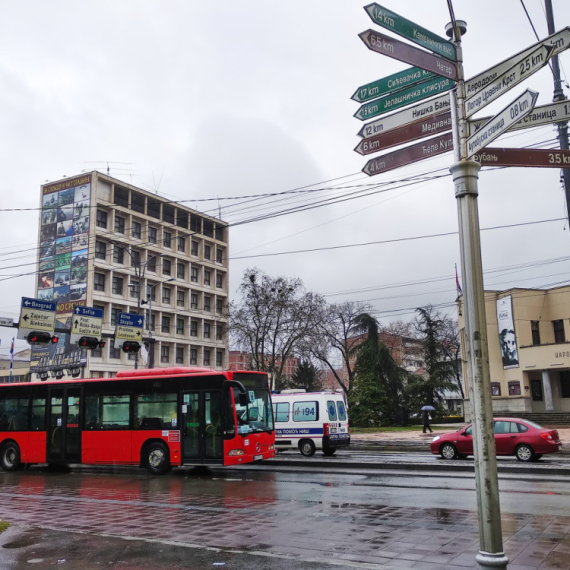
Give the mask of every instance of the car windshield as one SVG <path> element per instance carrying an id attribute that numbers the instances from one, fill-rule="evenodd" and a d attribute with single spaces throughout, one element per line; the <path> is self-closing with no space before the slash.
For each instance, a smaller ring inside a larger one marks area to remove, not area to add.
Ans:
<path id="1" fill-rule="evenodd" d="M 234 389 L 234 395 L 238 425 L 238 433 L 243 435 L 246 434 L 260 432 L 270 432 L 274 430 L 273 419 L 273 413 L 268 389 L 254 388 L 247 388 L 246 395 L 248 404 L 240 403 L 237 389 Z"/>

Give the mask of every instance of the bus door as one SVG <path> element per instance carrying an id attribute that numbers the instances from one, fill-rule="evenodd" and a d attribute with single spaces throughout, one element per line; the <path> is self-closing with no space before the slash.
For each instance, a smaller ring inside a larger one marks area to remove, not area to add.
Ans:
<path id="1" fill-rule="evenodd" d="M 218 463 L 222 460 L 223 454 L 222 423 L 222 404 L 221 391 L 189 391 L 182 394 L 182 456 L 184 461 L 209 462 Z"/>
<path id="2" fill-rule="evenodd" d="M 81 462 L 81 455 L 80 408 L 81 396 L 81 388 L 75 387 L 50 387 L 48 398 L 48 423 L 47 446 L 47 462 Z"/>

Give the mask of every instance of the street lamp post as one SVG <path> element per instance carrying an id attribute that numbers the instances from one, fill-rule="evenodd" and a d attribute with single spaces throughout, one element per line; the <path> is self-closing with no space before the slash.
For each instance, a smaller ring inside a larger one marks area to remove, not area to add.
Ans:
<path id="1" fill-rule="evenodd" d="M 148 304 L 149 306 L 147 324 L 146 328 L 148 332 L 148 336 L 151 337 L 151 332 L 150 325 L 152 309 L 152 297 L 150 291 L 154 289 L 157 285 L 161 284 L 176 281 L 172 277 L 166 280 L 156 283 L 152 285 L 147 285 L 146 292 L 146 300 L 140 301 L 140 305 Z M 154 340 L 152 340 L 150 344 L 152 345 L 149 349 L 151 353 L 149 356 L 149 368 L 152 368 L 154 363 Z M 139 291 L 139 300 L 140 298 L 140 289 Z"/>

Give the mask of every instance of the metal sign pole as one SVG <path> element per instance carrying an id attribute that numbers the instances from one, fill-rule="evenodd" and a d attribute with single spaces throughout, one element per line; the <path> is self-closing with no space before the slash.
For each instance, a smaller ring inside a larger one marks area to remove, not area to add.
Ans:
<path id="1" fill-rule="evenodd" d="M 451 106 L 455 164 L 450 167 L 454 182 L 457 201 L 462 271 L 464 290 L 464 310 L 473 428 L 474 455 L 480 540 L 480 551 L 475 558 L 481 569 L 507 568 L 508 560 L 503 550 L 495 444 L 494 437 L 486 322 L 477 198 L 479 163 L 467 159 L 467 138 L 469 134 L 465 111 L 465 87 L 462 63 L 461 36 L 466 30 L 465 22 L 455 21 L 447 26 L 448 35 L 455 37 L 458 77 L 456 91 L 452 91 L 452 102 Z"/>

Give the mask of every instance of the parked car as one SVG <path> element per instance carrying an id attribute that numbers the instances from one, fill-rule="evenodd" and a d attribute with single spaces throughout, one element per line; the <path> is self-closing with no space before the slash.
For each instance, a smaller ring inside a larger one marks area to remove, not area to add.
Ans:
<path id="1" fill-rule="evenodd" d="M 562 446 L 557 430 L 547 429 L 529 420 L 514 418 L 494 418 L 494 430 L 497 455 L 515 455 L 520 462 L 538 461 L 546 453 L 559 452 Z M 473 454 L 472 424 L 451 433 L 435 436 L 430 445 L 433 454 L 439 454 L 445 459 L 459 459 Z"/>

